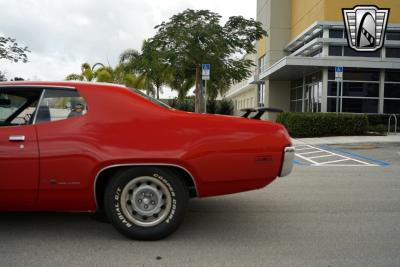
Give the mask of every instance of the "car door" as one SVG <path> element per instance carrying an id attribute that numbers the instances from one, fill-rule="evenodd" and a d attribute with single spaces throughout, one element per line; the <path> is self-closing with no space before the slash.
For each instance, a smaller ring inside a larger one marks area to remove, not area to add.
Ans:
<path id="1" fill-rule="evenodd" d="M 8 88 L 0 88 L 0 210 L 16 210 L 28 208 L 34 204 L 38 193 L 39 169 L 39 156 L 37 136 L 33 120 L 34 113 L 41 93 L 41 89 L 35 88 L 7 87 Z"/>
<path id="2" fill-rule="evenodd" d="M 91 145 L 92 141 L 87 133 L 91 126 L 87 123 L 86 118 L 87 107 L 86 103 L 77 90 L 70 88 L 63 88 L 46 88 L 39 106 L 37 118 L 35 124 L 38 136 L 40 156 L 40 179 L 39 186 L 38 205 L 41 209 L 54 210 L 87 210 L 91 202 L 91 193 L 93 190 L 90 183 L 90 179 L 96 160 L 92 159 L 97 154 L 92 152 Z"/>

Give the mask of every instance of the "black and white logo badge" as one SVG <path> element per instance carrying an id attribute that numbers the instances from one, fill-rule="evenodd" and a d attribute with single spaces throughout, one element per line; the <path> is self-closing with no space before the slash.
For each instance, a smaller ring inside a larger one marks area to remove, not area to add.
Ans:
<path id="1" fill-rule="evenodd" d="M 351 48 L 357 51 L 375 51 L 383 47 L 389 13 L 390 9 L 380 9 L 375 6 L 356 6 L 352 9 L 342 8 L 344 21 L 347 32 L 348 43 Z"/>

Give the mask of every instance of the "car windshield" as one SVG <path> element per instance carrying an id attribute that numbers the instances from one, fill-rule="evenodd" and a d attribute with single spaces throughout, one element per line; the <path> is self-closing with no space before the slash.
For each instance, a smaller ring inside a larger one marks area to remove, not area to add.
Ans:
<path id="1" fill-rule="evenodd" d="M 162 107 L 169 109 L 173 109 L 173 108 L 163 102 L 152 97 L 144 93 L 137 89 L 131 88 L 129 88 L 131 91 L 139 95 L 156 104 Z"/>

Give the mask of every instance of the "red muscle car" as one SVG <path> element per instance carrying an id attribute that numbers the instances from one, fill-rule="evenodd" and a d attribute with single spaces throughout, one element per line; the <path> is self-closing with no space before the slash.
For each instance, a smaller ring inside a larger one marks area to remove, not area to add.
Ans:
<path id="1" fill-rule="evenodd" d="M 273 181 L 278 176 L 285 176 L 291 172 L 294 154 L 294 150 L 287 132 L 283 126 L 271 122 L 248 118 L 189 113 L 176 110 L 135 90 L 121 86 L 108 84 L 68 82 L 9 82 L 0 84 L 0 211 L 82 211 L 104 213 L 117 230 L 131 238 L 145 240 L 161 239 L 176 230 L 183 219 L 189 198 L 221 195 L 262 188 Z"/>

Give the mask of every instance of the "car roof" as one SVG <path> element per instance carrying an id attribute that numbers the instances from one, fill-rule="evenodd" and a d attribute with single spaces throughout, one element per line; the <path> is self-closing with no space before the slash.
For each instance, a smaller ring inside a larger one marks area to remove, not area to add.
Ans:
<path id="1" fill-rule="evenodd" d="M 86 87 L 96 87 L 100 85 L 102 86 L 109 87 L 117 87 L 126 89 L 128 87 L 121 85 L 117 84 L 105 83 L 93 82 L 71 81 L 12 81 L 8 82 L 0 82 L 0 87 L 5 87 L 9 86 L 22 87 L 28 86 L 37 87 L 40 89 L 40 87 L 54 87 L 55 90 L 59 86 L 61 90 L 62 88 L 63 87 L 75 87 L 78 85 L 83 85 Z"/>

